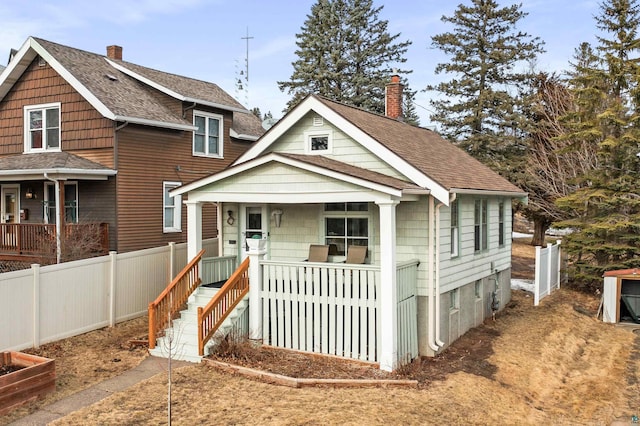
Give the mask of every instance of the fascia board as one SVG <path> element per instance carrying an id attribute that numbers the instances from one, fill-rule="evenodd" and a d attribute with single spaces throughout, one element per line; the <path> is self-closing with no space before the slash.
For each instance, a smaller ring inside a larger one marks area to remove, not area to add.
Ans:
<path id="1" fill-rule="evenodd" d="M 36 56 L 35 51 L 32 50 L 29 42 L 31 38 L 29 38 L 21 47 L 16 54 L 13 59 L 4 70 L 0 74 L 0 100 L 2 100 Z"/>
<path id="2" fill-rule="evenodd" d="M 113 120 L 127 122 L 134 124 L 139 124 L 148 126 L 165 128 L 177 130 L 190 131 L 194 131 L 198 128 L 192 125 L 176 123 L 165 122 L 140 118 L 135 117 L 119 116 L 114 116 Z"/>
<path id="3" fill-rule="evenodd" d="M 240 134 L 236 132 L 232 127 L 230 130 L 230 136 L 236 139 L 246 140 L 251 141 L 255 141 L 259 139 L 259 137 L 245 134 Z"/>
<path id="4" fill-rule="evenodd" d="M 30 37 L 29 42 L 30 47 L 37 53 L 66 81 L 104 117 L 111 120 L 115 120 L 115 114 L 110 110 L 91 92 L 65 68 L 47 51 L 36 41 Z"/>

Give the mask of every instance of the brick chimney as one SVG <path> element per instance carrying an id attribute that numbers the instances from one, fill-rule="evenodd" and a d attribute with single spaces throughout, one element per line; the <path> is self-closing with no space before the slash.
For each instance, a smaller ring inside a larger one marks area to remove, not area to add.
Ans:
<path id="1" fill-rule="evenodd" d="M 107 46 L 107 57 L 111 59 L 120 60 L 122 60 L 122 53 L 123 49 L 121 46 L 115 45 L 109 45 L 111 46 Z"/>
<path id="2" fill-rule="evenodd" d="M 403 100 L 403 86 L 400 82 L 400 77 L 396 74 L 391 76 L 391 81 L 386 85 L 385 102 L 385 116 L 398 120 L 402 120 L 403 116 L 402 106 Z"/>

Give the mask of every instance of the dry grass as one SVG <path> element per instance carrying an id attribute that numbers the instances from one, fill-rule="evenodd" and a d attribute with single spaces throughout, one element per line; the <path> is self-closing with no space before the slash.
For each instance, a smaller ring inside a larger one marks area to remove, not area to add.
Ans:
<path id="1" fill-rule="evenodd" d="M 594 318 L 599 300 L 563 288 L 544 300 L 539 307 L 533 307 L 531 294 L 514 290 L 512 303 L 492 321 L 468 332 L 442 355 L 413 364 L 404 374 L 423 375 L 420 389 L 344 389 L 316 388 L 294 389 L 267 384 L 234 375 L 222 373 L 205 364 L 180 368 L 173 372 L 172 415 L 173 424 L 353 424 L 467 424 L 608 424 L 617 419 L 629 421 L 632 414 L 640 414 L 638 375 L 640 364 L 640 338 L 628 329 L 606 324 Z M 161 374 L 57 421 L 55 425 L 120 424 L 166 424 L 167 376 Z M 331 368 L 312 364 L 315 369 L 331 375 Z M 288 358 L 283 355 L 279 363 L 286 363 Z M 107 355 L 101 363 L 109 365 Z M 95 341 L 96 349 L 103 346 Z"/>

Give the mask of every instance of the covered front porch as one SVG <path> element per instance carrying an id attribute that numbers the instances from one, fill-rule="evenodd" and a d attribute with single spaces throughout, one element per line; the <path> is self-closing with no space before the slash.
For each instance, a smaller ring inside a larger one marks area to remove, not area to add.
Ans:
<path id="1" fill-rule="evenodd" d="M 427 251 L 426 224 L 428 191 L 407 182 L 374 173 L 367 179 L 351 175 L 347 176 L 317 168 L 309 171 L 299 162 L 278 158 L 275 164 L 267 161 L 245 173 L 225 177 L 225 171 L 208 179 L 219 181 L 194 183 L 174 190 L 174 194 L 188 193 L 187 208 L 188 254 L 191 259 L 201 250 L 203 203 L 214 203 L 218 206 L 219 254 L 237 256 L 239 262 L 249 257 L 249 337 L 270 345 L 352 358 L 379 363 L 382 369 L 392 370 L 418 356 L 416 299 L 420 260 Z M 402 229 L 403 251 L 399 258 L 397 211 L 400 204 L 408 206 L 400 210 L 408 217 L 416 210 L 425 229 L 413 233 L 418 246 L 414 247 L 404 235 L 412 232 Z M 310 245 L 335 245 L 335 252 L 324 262 L 308 262 Z M 364 264 L 344 264 L 350 246 L 367 246 L 367 256 Z M 284 179 L 271 173 L 283 174 L 283 166 L 291 174 Z"/>

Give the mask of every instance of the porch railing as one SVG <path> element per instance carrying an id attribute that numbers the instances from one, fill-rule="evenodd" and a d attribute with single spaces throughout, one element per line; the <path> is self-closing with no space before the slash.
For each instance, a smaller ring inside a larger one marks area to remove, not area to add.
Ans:
<path id="1" fill-rule="evenodd" d="M 17 259 L 23 258 L 33 260 L 51 258 L 56 259 L 56 224 L 5 223 L 0 225 L 0 256 L 7 258 L 11 257 Z M 79 223 L 75 224 L 66 224 L 64 229 L 63 238 L 64 242 L 62 258 L 73 258 L 107 254 L 109 249 L 109 231 L 107 223 Z"/>
<path id="2" fill-rule="evenodd" d="M 250 259 L 247 257 L 233 274 L 205 307 L 198 307 L 197 312 L 198 336 L 198 348 L 200 357 L 204 355 L 204 347 L 227 317 L 244 297 L 248 294 L 249 288 L 249 282 L 248 271 Z"/>
<path id="3" fill-rule="evenodd" d="M 380 284 L 380 266 L 330 263 L 262 261 L 262 287 L 261 291 L 263 323 L 263 341 L 270 345 L 304 351 L 321 353 L 368 361 L 377 362 L 380 350 L 379 334 Z"/>
<path id="4" fill-rule="evenodd" d="M 201 283 L 201 279 L 199 273 L 199 267 L 200 261 L 205 252 L 204 248 L 193 258 L 154 301 L 150 303 L 148 308 L 149 322 L 149 349 L 155 348 L 156 338 L 159 332 L 168 326 L 175 313 L 177 313 L 187 301 L 188 297 L 193 293 Z"/>
<path id="5" fill-rule="evenodd" d="M 233 255 L 228 256 L 223 256 L 203 258 L 201 264 L 201 275 L 203 284 L 210 284 L 225 281 L 233 274 L 237 267 L 237 256 Z"/>

